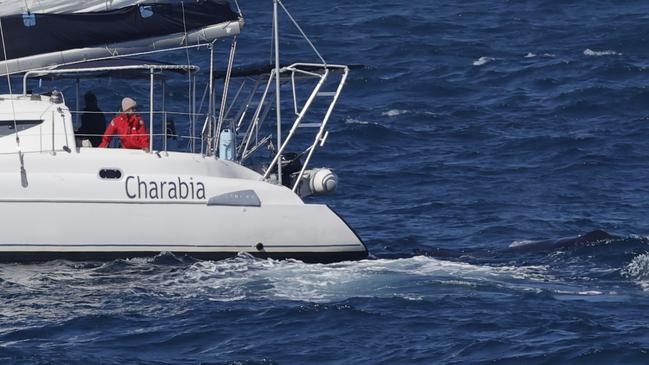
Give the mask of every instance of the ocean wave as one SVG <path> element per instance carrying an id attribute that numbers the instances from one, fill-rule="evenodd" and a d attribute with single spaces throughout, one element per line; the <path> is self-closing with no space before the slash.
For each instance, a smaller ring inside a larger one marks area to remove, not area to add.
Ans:
<path id="1" fill-rule="evenodd" d="M 528 52 L 525 56 L 522 57 L 527 58 L 533 58 L 538 57 L 538 55 L 532 52 Z M 556 55 L 551 53 L 545 53 L 541 54 L 541 57 L 549 58 L 553 58 L 557 56 Z"/>
<path id="2" fill-rule="evenodd" d="M 385 116 L 392 117 L 397 116 L 408 113 L 410 112 L 407 110 L 391 109 L 391 110 L 384 112 L 380 115 Z"/>
<path id="3" fill-rule="evenodd" d="M 422 116 L 427 117 L 438 117 L 439 115 L 440 114 L 430 111 L 413 110 L 403 109 L 391 109 L 389 110 L 381 113 L 382 116 L 393 117 L 404 115 Z"/>
<path id="4" fill-rule="evenodd" d="M 588 48 L 583 51 L 584 56 L 605 56 L 614 55 L 618 56 L 623 54 L 612 50 L 595 51 Z"/>
<path id="5" fill-rule="evenodd" d="M 361 120 L 352 118 L 346 118 L 345 120 L 345 124 L 367 125 L 373 124 L 374 125 L 378 125 L 378 123 Z"/>
<path id="6" fill-rule="evenodd" d="M 496 58 L 483 56 L 476 60 L 472 62 L 473 66 L 481 66 L 486 64 L 495 60 L 495 59 Z"/>
<path id="7" fill-rule="evenodd" d="M 529 244 L 534 242 L 536 241 L 530 240 L 513 240 L 508 247 L 513 248 L 517 247 L 521 247 Z"/>

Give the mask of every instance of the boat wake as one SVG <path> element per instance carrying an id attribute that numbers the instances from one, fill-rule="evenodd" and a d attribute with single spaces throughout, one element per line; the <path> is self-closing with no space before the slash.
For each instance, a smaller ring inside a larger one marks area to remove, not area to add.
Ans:
<path id="1" fill-rule="evenodd" d="M 151 303 L 145 311 L 164 310 L 174 314 L 197 302 L 212 302 L 227 306 L 249 306 L 253 303 L 338 303 L 357 298 L 371 298 L 428 301 L 447 296 L 537 296 L 562 300 L 627 301 L 630 295 L 644 295 L 649 289 L 649 240 L 640 236 L 616 237 L 598 231 L 569 239 L 521 242 L 499 251 L 469 251 L 431 250 L 402 258 L 379 258 L 330 264 L 308 264 L 295 260 L 260 259 L 246 254 L 222 261 L 200 261 L 163 252 L 154 258 L 138 258 L 105 262 L 85 262 L 55 261 L 39 264 L 0 264 L 0 288 L 4 304 L 0 314 L 17 318 L 64 318 L 85 313 L 102 313 L 127 310 L 119 307 L 125 303 Z M 520 250 L 527 245 L 534 250 Z"/>
<path id="2" fill-rule="evenodd" d="M 197 289 L 215 300 L 227 300 L 248 298 L 316 302 L 331 302 L 340 301 L 353 297 L 399 297 L 410 299 L 421 297 L 417 287 L 432 285 L 444 285 L 477 287 L 494 286 L 526 290 L 521 283 L 527 281 L 536 281 L 541 282 L 547 279 L 542 266 L 502 266 L 474 265 L 469 263 L 446 261 L 424 256 L 417 256 L 399 259 L 379 259 L 323 265 L 312 265 L 294 261 L 259 260 L 249 257 L 241 256 L 236 259 L 218 262 L 198 262 L 189 267 L 181 279 L 182 288 L 191 283 L 199 283 Z"/>
<path id="3" fill-rule="evenodd" d="M 465 291 L 469 289 L 478 293 L 529 293 L 557 295 L 577 295 L 612 294 L 587 282 L 565 277 L 549 263 L 472 263 L 420 255 L 395 259 L 376 259 L 330 264 L 307 264 L 294 260 L 258 259 L 244 253 L 232 259 L 219 261 L 196 261 L 164 253 L 154 258 L 140 258 L 103 263 L 77 263 L 58 261 L 36 265 L 23 265 L 9 264 L 0 266 L 0 273 L 4 280 L 0 284 L 6 294 L 13 291 L 22 295 L 50 292 L 48 300 L 55 302 L 60 294 L 60 301 L 69 302 L 71 297 L 77 297 L 78 301 L 85 302 L 94 296 L 100 303 L 112 298 L 131 295 L 172 299 L 182 302 L 197 300 L 222 302 L 247 301 L 294 301 L 319 303 L 338 302 L 353 298 L 401 298 L 409 300 L 429 299 L 455 291 Z M 627 276 L 634 278 L 649 272 L 649 257 L 647 256 L 627 270 Z M 15 312 L 10 305 L 4 309 Z"/>

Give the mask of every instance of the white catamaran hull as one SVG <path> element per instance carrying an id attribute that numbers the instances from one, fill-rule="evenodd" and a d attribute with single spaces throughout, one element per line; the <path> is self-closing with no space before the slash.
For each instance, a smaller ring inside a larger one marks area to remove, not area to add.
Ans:
<path id="1" fill-rule="evenodd" d="M 245 252 L 261 257 L 301 259 L 310 262 L 327 262 L 365 258 L 368 252 L 358 237 L 341 218 L 325 205 L 305 204 L 287 188 L 261 181 L 258 174 L 240 165 L 194 154 L 176 153 L 158 154 L 135 150 L 119 150 L 82 148 L 77 151 L 50 153 L 26 153 L 23 158 L 25 173 L 19 174 L 20 164 L 15 154 L 0 156 L 0 192 L 0 206 L 4 216 L 0 223 L 0 261 L 37 261 L 61 258 L 85 260 L 154 255 L 164 251 L 207 259 L 219 259 Z"/>

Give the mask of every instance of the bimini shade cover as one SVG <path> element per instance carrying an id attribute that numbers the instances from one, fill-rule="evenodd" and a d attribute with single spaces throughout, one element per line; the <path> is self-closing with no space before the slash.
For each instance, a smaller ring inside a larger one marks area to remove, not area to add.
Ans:
<path id="1" fill-rule="evenodd" d="M 231 8 L 228 2 L 221 0 L 201 0 L 176 3 L 142 3 L 113 10 L 75 13 L 29 13 L 9 15 L 1 17 L 8 60 L 55 52 L 88 47 L 98 47 L 192 31 L 216 24 L 237 21 L 239 16 Z"/>

